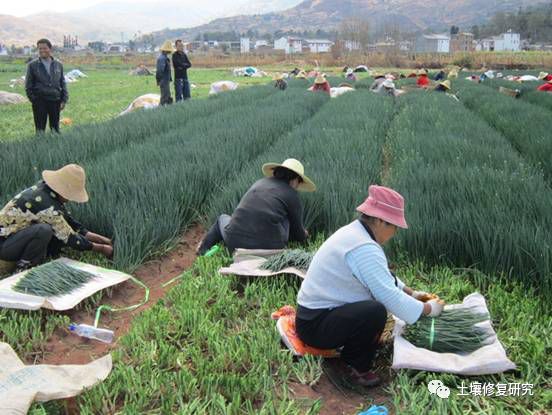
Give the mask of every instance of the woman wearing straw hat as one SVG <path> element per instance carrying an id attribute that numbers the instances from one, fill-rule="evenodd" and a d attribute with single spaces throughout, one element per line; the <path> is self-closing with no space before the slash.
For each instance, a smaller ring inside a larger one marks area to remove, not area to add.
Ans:
<path id="1" fill-rule="evenodd" d="M 424 88 L 428 88 L 430 85 L 430 79 L 429 79 L 427 70 L 423 69 L 420 73 L 416 82 L 418 87 Z"/>
<path id="2" fill-rule="evenodd" d="M 358 219 L 340 229 L 324 242 L 314 257 L 299 291 L 296 327 L 299 338 L 309 346 L 324 349 L 342 348 L 341 357 L 351 368 L 352 375 L 358 383 L 364 386 L 374 386 L 380 383 L 380 378 L 370 371 L 389 312 L 410 324 L 415 323 L 422 315 L 437 316 L 443 311 L 443 303 L 436 300 L 421 302 L 429 298 L 429 294 L 411 290 L 390 272 L 382 246 L 396 234 L 398 228 L 407 229 L 407 224 L 404 215 L 404 200 L 400 194 L 389 188 L 374 185 L 369 187 L 369 196 L 356 210 L 361 214 Z"/>
<path id="3" fill-rule="evenodd" d="M 157 84 L 160 88 L 161 97 L 160 98 L 160 105 L 172 104 L 172 99 L 170 89 L 170 84 L 172 80 L 171 73 L 171 62 L 168 55 L 173 54 L 174 50 L 171 41 L 166 41 L 160 48 L 161 53 L 157 59 L 156 72 L 156 78 Z"/>
<path id="4" fill-rule="evenodd" d="M 446 80 L 441 82 L 435 87 L 435 91 L 442 92 L 449 92 L 451 88 L 451 82 L 448 80 Z"/>
<path id="5" fill-rule="evenodd" d="M 311 192 L 316 190 L 314 183 L 305 175 L 303 166 L 297 159 L 288 159 L 281 163 L 268 163 L 263 165 L 262 170 L 265 177 L 257 181 L 242 198 L 232 216 L 222 214 L 210 229 L 198 247 L 197 254 L 202 255 L 216 244 L 222 241 L 231 251 L 238 248 L 257 249 L 280 249 L 285 248 L 289 241 L 304 242 L 308 236 L 303 224 L 303 210 L 298 191 Z"/>
<path id="6" fill-rule="evenodd" d="M 314 84 L 311 90 L 314 92 L 320 91 L 325 92 L 328 94 L 332 93 L 331 92 L 331 87 L 329 83 L 326 78 L 322 75 L 318 75 L 315 79 Z"/>
<path id="7" fill-rule="evenodd" d="M 286 90 L 288 85 L 285 79 L 284 78 L 283 74 L 277 74 L 273 79 L 275 82 L 274 87 L 280 90 Z"/>
<path id="8" fill-rule="evenodd" d="M 42 173 L 43 180 L 14 197 L 0 212 L 0 260 L 15 262 L 18 270 L 23 270 L 42 263 L 47 255 L 58 255 L 62 247 L 69 247 L 81 251 L 86 251 L 90 250 L 101 253 L 107 257 L 112 257 L 113 249 L 110 239 L 89 231 L 73 218 L 69 214 L 64 205 L 69 201 L 80 203 L 88 202 L 88 195 L 85 188 L 85 173 L 81 166 L 74 164 L 69 164 L 56 171 L 46 170 Z"/>

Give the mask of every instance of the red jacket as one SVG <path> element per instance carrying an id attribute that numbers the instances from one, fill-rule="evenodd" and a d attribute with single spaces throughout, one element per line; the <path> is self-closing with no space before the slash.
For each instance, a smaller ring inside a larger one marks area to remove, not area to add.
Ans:
<path id="1" fill-rule="evenodd" d="M 420 75 L 417 80 L 417 85 L 421 87 L 426 87 L 430 85 L 430 81 L 427 75 L 423 74 L 424 75 Z"/>
<path id="2" fill-rule="evenodd" d="M 330 84 L 327 82 L 323 83 L 325 84 L 314 84 L 312 90 L 315 91 L 322 91 L 327 93 L 330 94 L 331 90 Z"/>
<path id="3" fill-rule="evenodd" d="M 552 81 L 552 74 L 550 74 L 546 76 L 543 80 L 546 81 Z"/>
<path id="4" fill-rule="evenodd" d="M 552 92 L 552 83 L 547 83 L 538 87 L 538 91 L 551 92 Z"/>

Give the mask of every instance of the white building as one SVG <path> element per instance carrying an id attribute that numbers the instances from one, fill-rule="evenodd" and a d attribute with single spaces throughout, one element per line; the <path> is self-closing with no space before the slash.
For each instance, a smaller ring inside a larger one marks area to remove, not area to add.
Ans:
<path id="1" fill-rule="evenodd" d="M 431 34 L 429 35 L 422 35 L 417 38 L 415 44 L 415 52 L 420 53 L 450 53 L 450 36 L 446 34 Z"/>
<path id="2" fill-rule="evenodd" d="M 494 51 L 504 51 L 519 52 L 521 49 L 521 41 L 519 33 L 513 33 L 511 29 L 508 32 L 504 33 L 499 36 L 493 38 L 494 42 Z"/>
<path id="3" fill-rule="evenodd" d="M 107 49 L 107 53 L 124 53 L 128 51 L 128 47 L 126 45 L 122 44 L 110 44 Z"/>
<path id="4" fill-rule="evenodd" d="M 2 44 L 0 44 L 0 56 L 7 56 L 8 54 L 8 50 L 6 46 Z"/>
<path id="5" fill-rule="evenodd" d="M 357 51 L 362 49 L 362 45 L 361 45 L 360 41 L 354 40 L 344 40 L 342 44 L 343 44 L 344 49 L 345 49 L 348 51 Z"/>
<path id="6" fill-rule="evenodd" d="M 240 38 L 240 53 L 242 54 L 246 54 L 250 52 L 250 39 L 248 38 Z"/>
<path id="7" fill-rule="evenodd" d="M 308 39 L 304 41 L 304 42 L 308 48 L 309 48 L 311 53 L 327 53 L 331 51 L 331 47 L 332 47 L 334 43 L 332 41 L 324 39 Z"/>
<path id="8" fill-rule="evenodd" d="M 274 43 L 274 49 L 279 50 L 284 50 L 286 54 L 302 53 L 303 49 L 303 43 L 302 39 L 293 37 L 284 37 L 277 39 Z"/>
<path id="9" fill-rule="evenodd" d="M 269 42 L 266 40 L 256 40 L 254 47 L 255 49 L 264 48 L 262 47 L 267 47 L 269 46 Z"/>

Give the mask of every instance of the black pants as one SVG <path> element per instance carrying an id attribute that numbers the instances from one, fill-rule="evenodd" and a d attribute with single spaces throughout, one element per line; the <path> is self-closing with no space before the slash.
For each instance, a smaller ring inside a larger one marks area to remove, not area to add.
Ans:
<path id="1" fill-rule="evenodd" d="M 379 340 L 387 320 L 387 312 L 385 307 L 377 301 L 364 301 L 344 305 L 330 310 L 325 310 L 319 315 L 310 321 L 296 317 L 296 329 L 300 339 L 310 346 L 322 349 L 333 349 L 342 347 L 341 358 L 348 364 L 361 373 L 370 370 L 380 344 Z"/>
<path id="2" fill-rule="evenodd" d="M 48 254 L 52 253 L 60 248 L 57 239 L 53 238 L 54 234 L 51 226 L 46 224 L 34 224 L 25 229 L 21 230 L 5 239 L 0 237 L 0 259 L 11 262 L 26 261 L 30 262 L 33 266 L 42 263 Z"/>
<path id="3" fill-rule="evenodd" d="M 61 101 L 50 101 L 38 98 L 32 104 L 35 127 L 37 133 L 45 131 L 48 118 L 51 130 L 59 133 L 60 111 Z"/>
<path id="4" fill-rule="evenodd" d="M 229 215 L 224 214 L 219 216 L 215 222 L 211 227 L 202 241 L 202 242 L 198 251 L 198 255 L 204 255 L 209 249 L 215 245 L 220 242 L 224 242 L 225 230 L 231 219 Z M 232 247 L 227 246 L 231 251 Z"/>
<path id="5" fill-rule="evenodd" d="M 160 105 L 165 105 L 172 104 L 173 100 L 171 96 L 170 85 L 170 81 L 168 80 L 163 80 L 159 82 L 160 92 Z"/>

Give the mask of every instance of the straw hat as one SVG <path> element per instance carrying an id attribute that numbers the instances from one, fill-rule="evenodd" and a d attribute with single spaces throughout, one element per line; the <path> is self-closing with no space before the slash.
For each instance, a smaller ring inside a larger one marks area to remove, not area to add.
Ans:
<path id="1" fill-rule="evenodd" d="M 540 72 L 538 78 L 540 80 L 542 80 L 546 78 L 549 74 L 545 72 Z"/>
<path id="2" fill-rule="evenodd" d="M 300 71 L 296 76 L 297 79 L 306 79 L 307 77 L 305 72 L 304 71 Z"/>
<path id="3" fill-rule="evenodd" d="M 284 79 L 284 78 L 283 74 L 277 74 L 273 77 L 273 81 L 279 81 Z"/>
<path id="4" fill-rule="evenodd" d="M 42 177 L 48 186 L 62 197 L 70 201 L 81 203 L 87 202 L 89 198 L 85 187 L 86 177 L 84 169 L 80 166 L 76 164 L 69 164 L 55 171 L 49 170 L 44 170 L 42 173 Z"/>
<path id="5" fill-rule="evenodd" d="M 356 210 L 359 212 L 372 217 L 378 218 L 401 228 L 406 229 L 408 228 L 404 214 L 404 198 L 397 192 L 392 189 L 383 186 L 371 185 L 369 188 L 369 196 Z"/>
<path id="6" fill-rule="evenodd" d="M 163 43 L 164 44 L 160 47 L 160 51 L 165 52 L 173 53 L 175 50 L 173 47 L 172 43 L 168 40 Z"/>
<path id="7" fill-rule="evenodd" d="M 439 83 L 439 85 L 440 85 L 447 89 L 448 90 L 452 89 L 451 88 L 451 84 L 450 80 L 446 80 L 444 81 Z"/>
<path id="8" fill-rule="evenodd" d="M 383 87 L 388 88 L 395 88 L 395 85 L 393 81 L 389 79 L 386 79 L 382 84 Z"/>
<path id="9" fill-rule="evenodd" d="M 317 84 L 323 84 L 327 82 L 326 78 L 322 75 L 318 75 L 315 80 L 314 83 Z"/>
<path id="10" fill-rule="evenodd" d="M 295 159 L 291 158 L 286 160 L 281 164 L 275 163 L 267 163 L 262 166 L 262 171 L 265 177 L 272 177 L 274 169 L 278 167 L 283 167 L 294 172 L 300 176 L 303 181 L 299 185 L 297 190 L 307 192 L 315 192 L 316 188 L 315 184 L 304 173 L 304 168 L 301 162 Z"/>
<path id="11" fill-rule="evenodd" d="M 385 77 L 385 75 L 381 73 L 377 73 L 377 72 L 375 73 L 371 76 L 375 79 Z"/>

